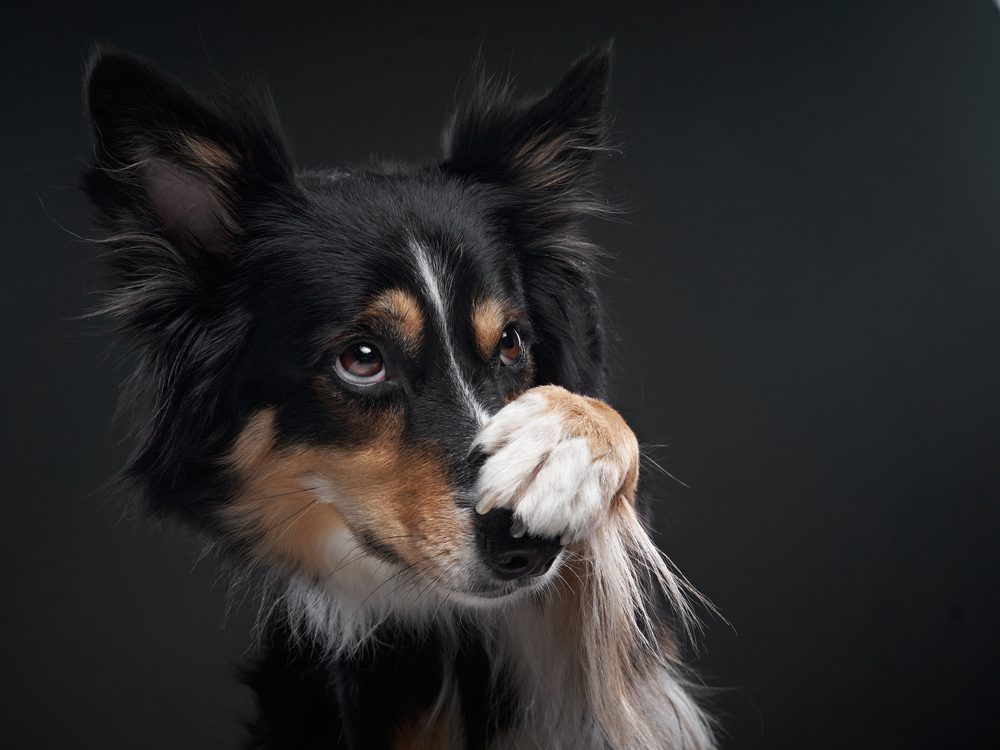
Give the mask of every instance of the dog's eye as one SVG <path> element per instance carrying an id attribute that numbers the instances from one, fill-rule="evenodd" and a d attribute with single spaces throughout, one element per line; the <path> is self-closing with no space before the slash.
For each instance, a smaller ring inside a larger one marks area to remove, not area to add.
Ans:
<path id="1" fill-rule="evenodd" d="M 499 346 L 500 360 L 506 367 L 514 364 L 520 359 L 522 351 L 522 344 L 520 336 L 516 328 L 512 326 L 507 326 L 503 331 L 500 339 Z"/>
<path id="2" fill-rule="evenodd" d="M 379 350 L 372 344 L 365 342 L 359 342 L 350 345 L 340 353 L 335 362 L 335 370 L 342 379 L 349 383 L 357 385 L 370 385 L 386 380 L 386 372 L 383 358 Z"/>

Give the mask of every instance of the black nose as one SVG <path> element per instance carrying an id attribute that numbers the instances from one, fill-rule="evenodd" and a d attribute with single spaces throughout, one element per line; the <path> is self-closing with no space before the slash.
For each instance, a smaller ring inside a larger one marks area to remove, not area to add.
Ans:
<path id="1" fill-rule="evenodd" d="M 521 578 L 539 576 L 547 572 L 562 549 L 558 540 L 527 535 L 516 538 L 511 534 L 513 515 L 511 511 L 506 509 L 497 509 L 479 517 L 479 535 L 483 557 L 495 575 L 503 580 L 513 580 Z"/>

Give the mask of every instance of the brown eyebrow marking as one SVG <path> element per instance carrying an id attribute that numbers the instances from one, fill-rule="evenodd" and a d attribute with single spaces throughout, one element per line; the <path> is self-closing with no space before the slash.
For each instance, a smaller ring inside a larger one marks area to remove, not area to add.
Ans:
<path id="1" fill-rule="evenodd" d="M 505 326 L 513 320 L 520 317 L 520 310 L 507 300 L 499 297 L 482 297 L 473 304 L 471 315 L 472 327 L 477 349 L 484 359 L 489 359 L 493 354 Z"/>
<path id="2" fill-rule="evenodd" d="M 380 324 L 396 334 L 406 350 L 412 354 L 418 353 L 421 345 L 424 327 L 424 315 L 419 302 L 413 294 L 400 288 L 395 288 L 383 292 L 376 296 L 355 321 L 355 325 L 365 322 Z"/>

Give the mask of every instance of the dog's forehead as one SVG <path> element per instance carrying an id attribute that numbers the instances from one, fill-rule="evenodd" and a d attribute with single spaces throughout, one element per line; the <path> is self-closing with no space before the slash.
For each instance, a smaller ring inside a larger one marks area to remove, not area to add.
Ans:
<path id="1" fill-rule="evenodd" d="M 431 310 L 453 307 L 480 295 L 518 295 L 519 287 L 513 254 L 496 221 L 492 220 L 490 202 L 451 181 L 405 176 L 394 178 L 368 176 L 339 178 L 313 196 L 305 216 L 292 228 L 303 240 L 287 242 L 297 250 L 298 276 L 324 296 L 331 295 L 356 313 L 373 297 L 390 289 L 405 288 Z"/>
<path id="2" fill-rule="evenodd" d="M 307 190 L 305 203 L 279 215 L 271 214 L 252 238 L 251 253 L 244 273 L 243 298 L 247 307 L 255 311 L 261 331 L 277 341 L 309 341 L 308 351 L 316 352 L 351 329 L 363 329 L 367 320 L 392 320 L 393 330 L 424 331 L 428 337 L 471 338 L 481 301 L 502 300 L 507 308 L 525 309 L 514 249 L 504 237 L 500 222 L 493 220 L 494 206 L 477 194 L 443 180 L 350 177 Z"/>

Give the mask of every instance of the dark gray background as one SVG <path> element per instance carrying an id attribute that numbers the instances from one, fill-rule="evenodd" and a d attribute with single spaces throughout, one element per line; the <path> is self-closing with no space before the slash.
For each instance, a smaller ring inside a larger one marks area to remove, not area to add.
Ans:
<path id="1" fill-rule="evenodd" d="M 118 384 L 125 372 L 96 326 L 72 319 L 91 306 L 100 266 L 75 176 L 87 148 L 78 87 L 85 50 L 97 38 L 140 51 L 195 85 L 250 76 L 270 81 L 301 164 L 330 165 L 375 154 L 432 159 L 458 82 L 480 44 L 494 66 L 511 65 L 526 91 L 548 86 L 588 45 L 618 37 L 613 102 L 624 152 L 606 162 L 607 187 L 633 207 L 625 222 L 593 228 L 616 257 L 604 282 L 621 341 L 615 360 L 617 403 L 662 464 L 691 487 L 657 479 L 663 547 L 734 625 L 710 619 L 698 664 L 715 687 L 729 748 L 966 748 L 994 746 L 997 737 L 998 529 L 1000 502 L 1000 14 L 990 2 L 729 2 L 694 0 L 638 11 L 620 3 L 453 8 L 272 4 L 100 3 L 4 11 L 0 184 L 3 285 L 2 554 L 2 744 L 7 747 L 210 748 L 232 745 L 249 700 L 232 675 L 247 646 L 253 606 L 238 604 L 226 618 L 226 590 L 210 560 L 195 564 L 198 545 L 180 533 L 126 520 L 98 491 L 126 454 L 124 427 L 111 425 Z"/>

